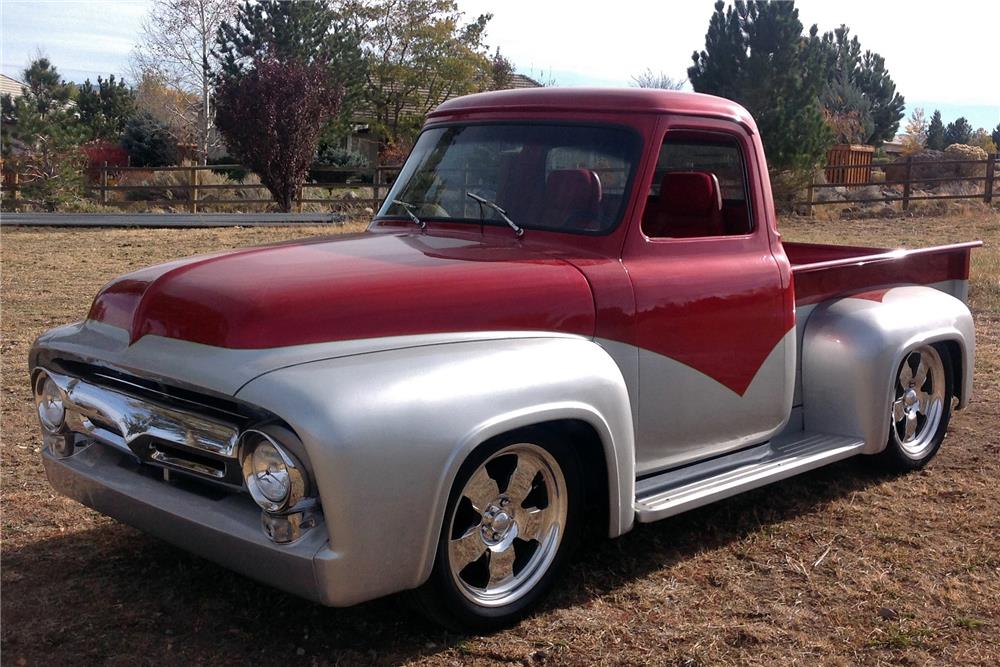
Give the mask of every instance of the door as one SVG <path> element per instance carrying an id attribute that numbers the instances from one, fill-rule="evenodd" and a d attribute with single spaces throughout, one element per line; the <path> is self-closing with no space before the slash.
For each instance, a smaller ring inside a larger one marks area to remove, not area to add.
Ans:
<path id="1" fill-rule="evenodd" d="M 783 427 L 790 409 L 794 374 L 794 332 L 778 267 L 772 253 L 755 167 L 752 139 L 739 126 L 714 121 L 706 127 L 673 128 L 664 133 L 657 165 L 649 183 L 641 224 L 633 224 L 622 255 L 636 298 L 636 336 L 639 349 L 639 409 L 636 442 L 637 471 L 641 475 L 711 457 L 763 442 Z"/>

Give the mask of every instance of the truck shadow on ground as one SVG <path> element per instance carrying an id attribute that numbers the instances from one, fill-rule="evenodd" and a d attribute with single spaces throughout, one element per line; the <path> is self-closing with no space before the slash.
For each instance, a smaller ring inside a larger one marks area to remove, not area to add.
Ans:
<path id="1" fill-rule="evenodd" d="M 432 655 L 467 640 L 430 625 L 410 610 L 400 595 L 345 609 L 329 609 L 276 591 L 116 523 L 103 523 L 99 528 L 36 542 L 21 549 L 5 549 L 2 578 L 4 663 L 13 664 L 319 664 L 392 663 Z M 610 594 L 637 579 L 690 558 L 702 551 L 723 547 L 783 521 L 823 509 L 827 503 L 892 478 L 874 471 L 864 460 L 849 460 L 676 517 L 640 527 L 618 540 L 594 539 L 584 545 L 540 613 L 576 606 Z"/>

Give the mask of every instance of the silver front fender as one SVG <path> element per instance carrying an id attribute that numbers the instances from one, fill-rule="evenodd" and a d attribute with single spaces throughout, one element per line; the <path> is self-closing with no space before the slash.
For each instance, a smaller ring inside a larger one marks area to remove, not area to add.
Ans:
<path id="1" fill-rule="evenodd" d="M 802 352 L 803 411 L 806 430 L 860 437 L 865 441 L 864 453 L 879 453 L 888 441 L 891 395 L 895 374 L 905 354 L 921 345 L 948 341 L 957 345 L 961 353 L 955 389 L 960 392 L 960 408 L 965 406 L 971 398 L 975 348 L 974 324 L 971 314 L 963 302 L 934 288 L 918 286 L 905 286 L 887 290 L 881 301 L 857 298 L 845 298 L 820 304 L 812 311 L 804 329 Z"/>
<path id="2" fill-rule="evenodd" d="M 385 351 L 295 365 L 264 374 L 239 390 L 238 398 L 267 408 L 287 421 L 303 441 L 315 473 L 330 537 L 330 552 L 320 558 L 327 566 L 317 569 L 329 604 L 348 604 L 420 585 L 429 576 L 450 490 L 460 465 L 478 445 L 495 436 L 523 426 L 564 419 L 581 420 L 592 426 L 602 441 L 608 473 L 610 516 L 608 531 L 613 537 L 630 529 L 634 516 L 634 450 L 632 417 L 626 386 L 618 367 L 602 348 L 589 339 L 573 336 L 542 337 L 459 342 Z"/>

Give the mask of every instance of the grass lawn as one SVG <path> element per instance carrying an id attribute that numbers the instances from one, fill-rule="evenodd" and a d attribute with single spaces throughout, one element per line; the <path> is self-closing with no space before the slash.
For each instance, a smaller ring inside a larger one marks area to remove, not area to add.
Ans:
<path id="1" fill-rule="evenodd" d="M 386 664 L 796 664 L 1000 664 L 1000 313 L 1000 214 L 996 210 L 937 218 L 825 222 L 792 218 L 781 225 L 785 239 L 882 246 L 921 246 L 981 238 L 988 246 L 973 253 L 971 301 L 977 318 L 979 349 L 974 402 L 968 411 L 956 414 L 940 456 L 921 473 L 895 477 L 873 472 L 862 459 L 851 460 L 633 531 L 622 538 L 585 544 L 542 611 L 515 628 L 486 637 L 456 637 L 422 622 L 396 596 L 347 609 L 327 609 L 257 584 L 53 494 L 45 480 L 39 457 L 40 440 L 26 377 L 26 356 L 32 340 L 46 328 L 82 318 L 95 291 L 116 274 L 179 256 L 330 232 L 328 227 L 179 230 L 57 230 L 4 228 L 2 235 L 2 571 L 2 660 L 8 665 L 277 664 L 283 665 Z"/>

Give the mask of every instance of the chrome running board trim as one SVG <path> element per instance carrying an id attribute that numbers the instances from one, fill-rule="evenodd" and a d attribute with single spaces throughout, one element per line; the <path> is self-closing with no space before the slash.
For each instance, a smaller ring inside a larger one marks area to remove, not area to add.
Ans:
<path id="1" fill-rule="evenodd" d="M 681 469 L 669 471 L 637 482 L 635 508 L 637 520 L 641 522 L 651 522 L 711 503 L 717 500 L 793 476 L 860 453 L 864 445 L 864 440 L 838 435 L 804 432 L 778 438 L 766 444 Z"/>

